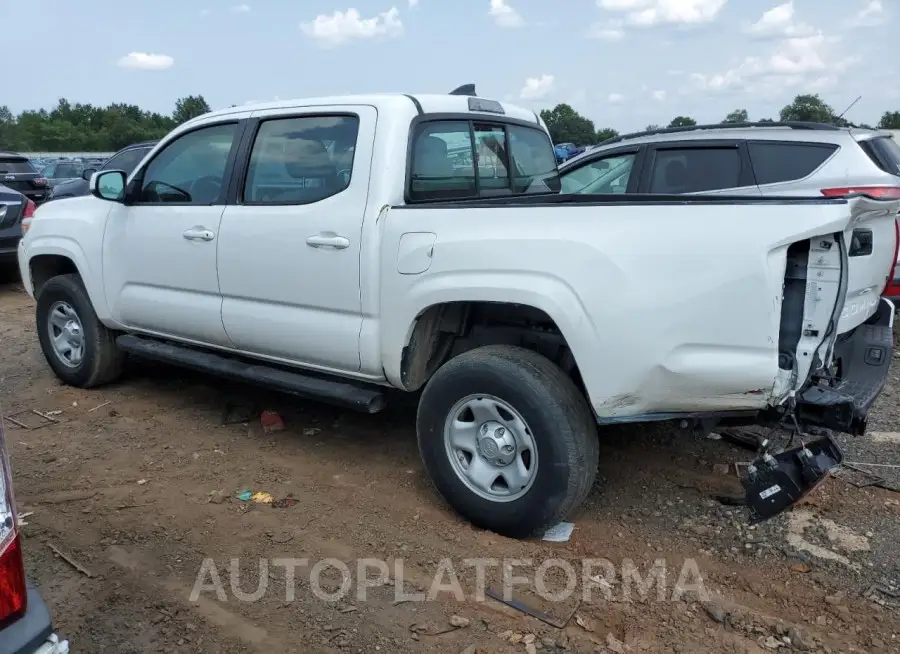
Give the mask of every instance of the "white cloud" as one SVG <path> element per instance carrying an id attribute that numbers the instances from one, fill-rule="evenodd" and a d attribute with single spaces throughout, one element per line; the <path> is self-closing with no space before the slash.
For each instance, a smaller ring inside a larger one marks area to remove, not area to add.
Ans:
<path id="1" fill-rule="evenodd" d="M 523 87 L 520 92 L 520 98 L 524 100 L 534 100 L 541 99 L 547 96 L 553 88 L 554 82 L 554 76 L 549 74 L 543 74 L 539 77 L 527 78 Z"/>
<path id="2" fill-rule="evenodd" d="M 653 99 L 660 102 L 664 101 L 666 98 L 666 91 L 662 90 L 656 90 L 651 93 Z"/>
<path id="3" fill-rule="evenodd" d="M 396 6 L 372 18 L 362 18 L 358 10 L 351 8 L 344 12 L 337 10 L 331 15 L 322 14 L 317 16 L 314 20 L 300 25 L 301 30 L 308 36 L 318 41 L 324 45 L 333 46 L 339 45 L 355 40 L 364 40 L 382 37 L 387 38 L 397 37 L 403 34 L 404 29 Z"/>
<path id="4" fill-rule="evenodd" d="M 212 13 L 210 9 L 203 9 L 199 12 L 201 16 L 208 16 Z"/>
<path id="5" fill-rule="evenodd" d="M 498 26 L 506 28 L 514 28 L 524 26 L 524 20 L 520 14 L 504 0 L 490 0 L 490 5 L 489 14 Z"/>
<path id="6" fill-rule="evenodd" d="M 118 65 L 124 68 L 148 70 L 162 70 L 170 68 L 174 65 L 174 60 L 171 56 L 160 54 L 137 52 L 132 52 L 118 59 Z"/>
<path id="7" fill-rule="evenodd" d="M 857 27 L 872 27 L 880 25 L 884 23 L 886 19 L 885 11 L 882 0 L 870 0 L 856 15 L 852 22 L 852 26 Z"/>
<path id="8" fill-rule="evenodd" d="M 597 0 L 597 4 L 607 11 L 624 13 L 626 22 L 635 26 L 646 27 L 665 24 L 696 25 L 710 22 L 716 19 L 728 0 Z"/>
<path id="9" fill-rule="evenodd" d="M 689 76 L 695 86 L 708 91 L 742 90 L 749 91 L 778 91 L 787 88 L 809 88 L 813 85 L 820 89 L 835 85 L 835 78 L 857 62 L 856 57 L 841 56 L 832 47 L 838 39 L 828 37 L 820 31 L 814 35 L 785 39 L 766 57 L 747 56 L 738 66 L 721 73 L 711 74 L 694 73 Z"/>
<path id="10" fill-rule="evenodd" d="M 409 8 L 413 8 L 419 5 L 419 0 L 408 0 L 408 4 Z"/>
<path id="11" fill-rule="evenodd" d="M 746 33 L 759 38 L 779 38 L 788 37 L 788 38 L 809 36 L 815 32 L 813 27 L 805 23 L 795 22 L 794 17 L 795 11 L 793 0 L 788 1 L 764 12 L 760 19 L 745 29 Z"/>
<path id="12" fill-rule="evenodd" d="M 235 13 L 247 13 L 251 11 L 250 5 L 244 4 L 240 4 L 232 7 L 231 11 Z"/>
<path id="13" fill-rule="evenodd" d="M 594 23 L 589 29 L 587 36 L 591 38 L 599 39 L 611 42 L 621 41 L 625 35 L 622 25 L 622 21 L 618 20 L 603 23 Z"/>
<path id="14" fill-rule="evenodd" d="M 624 101 L 625 97 L 621 94 L 617 93 L 610 93 L 607 98 L 607 101 L 612 104 L 618 104 Z"/>

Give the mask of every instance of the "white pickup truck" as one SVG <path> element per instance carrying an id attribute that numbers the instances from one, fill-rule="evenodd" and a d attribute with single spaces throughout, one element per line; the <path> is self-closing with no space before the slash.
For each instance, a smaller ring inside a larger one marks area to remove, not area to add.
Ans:
<path id="1" fill-rule="evenodd" d="M 473 523 L 514 537 L 535 534 L 573 511 L 592 488 L 598 465 L 598 424 L 685 418 L 813 425 L 862 434 L 868 409 L 884 385 L 892 350 L 893 305 L 879 298 L 896 259 L 898 203 L 862 197 L 805 199 L 647 196 L 609 197 L 561 195 L 551 140 L 541 119 L 529 111 L 473 95 L 367 95 L 281 102 L 212 112 L 183 124 L 161 140 L 130 175 L 112 169 L 92 176 L 91 196 L 47 203 L 27 222 L 18 255 L 24 285 L 36 301 L 37 331 L 46 360 L 62 381 L 87 389 L 117 379 L 126 353 L 207 371 L 372 413 L 382 409 L 391 388 L 420 393 L 417 438 L 427 472 L 448 502 Z M 811 485 L 781 462 L 796 489 L 764 480 L 749 489 L 780 511 Z"/>

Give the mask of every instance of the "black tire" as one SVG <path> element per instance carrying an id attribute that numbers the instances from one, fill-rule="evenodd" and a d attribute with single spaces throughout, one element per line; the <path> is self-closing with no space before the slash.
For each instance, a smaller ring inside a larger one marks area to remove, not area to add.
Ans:
<path id="1" fill-rule="evenodd" d="M 439 368 L 427 384 L 421 396 L 417 417 L 418 446 L 427 472 L 440 493 L 455 510 L 475 525 L 515 539 L 537 535 L 566 518 L 588 495 L 596 478 L 599 456 L 599 445 L 596 422 L 584 396 L 571 379 L 556 365 L 545 357 L 524 348 L 501 345 L 490 345 L 471 350 L 452 359 Z M 529 426 L 538 453 L 536 477 L 526 494 L 512 501 L 492 501 L 472 491 L 457 475 L 444 443 L 444 424 L 453 406 L 467 396 L 481 393 L 501 399 L 517 411 Z"/>
<path id="2" fill-rule="evenodd" d="M 115 344 L 115 333 L 105 327 L 98 319 L 80 276 L 76 274 L 66 274 L 51 278 L 41 289 L 37 297 L 36 316 L 37 333 L 42 351 L 50 366 L 58 377 L 69 385 L 82 388 L 91 388 L 112 382 L 121 376 L 125 355 Z M 80 320 L 83 332 L 84 354 L 79 366 L 69 366 L 64 363 L 53 349 L 49 324 L 49 312 L 56 302 L 64 302 L 72 307 Z"/>

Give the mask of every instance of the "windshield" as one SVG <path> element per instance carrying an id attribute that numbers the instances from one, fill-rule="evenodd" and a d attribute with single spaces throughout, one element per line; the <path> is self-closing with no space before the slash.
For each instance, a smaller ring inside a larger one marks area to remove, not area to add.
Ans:
<path id="1" fill-rule="evenodd" d="M 150 146 L 140 148 L 132 148 L 113 156 L 99 170 L 121 170 L 129 174 L 132 172 L 150 150 Z"/>

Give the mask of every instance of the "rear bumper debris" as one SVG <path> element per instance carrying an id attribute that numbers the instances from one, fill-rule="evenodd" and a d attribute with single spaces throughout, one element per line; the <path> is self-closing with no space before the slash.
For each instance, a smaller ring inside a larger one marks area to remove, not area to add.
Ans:
<path id="1" fill-rule="evenodd" d="M 815 426 L 860 436 L 865 433 L 868 413 L 886 383 L 893 351 L 893 330 L 894 306 L 891 301 L 882 298 L 877 312 L 866 322 L 847 335 L 842 335 L 835 344 L 834 357 L 840 376 L 833 380 L 822 380 L 807 387 L 798 394 L 796 406 L 796 419 L 801 426 Z"/>
<path id="2" fill-rule="evenodd" d="M 750 523 L 757 523 L 768 519 L 789 508 L 813 490 L 828 476 L 831 470 L 843 462 L 843 453 L 832 437 L 828 436 L 819 440 L 773 455 L 765 453 L 748 467 L 746 475 L 741 480 L 746 496 L 746 503 L 750 511 Z"/>

